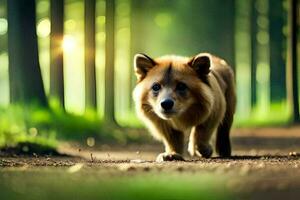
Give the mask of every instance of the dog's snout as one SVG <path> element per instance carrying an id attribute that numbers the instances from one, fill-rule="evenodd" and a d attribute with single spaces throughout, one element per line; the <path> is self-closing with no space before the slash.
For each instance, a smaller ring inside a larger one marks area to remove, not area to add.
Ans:
<path id="1" fill-rule="evenodd" d="M 166 111 L 168 111 L 172 109 L 174 105 L 174 101 L 171 99 L 163 99 L 165 100 L 161 101 L 161 107 Z"/>

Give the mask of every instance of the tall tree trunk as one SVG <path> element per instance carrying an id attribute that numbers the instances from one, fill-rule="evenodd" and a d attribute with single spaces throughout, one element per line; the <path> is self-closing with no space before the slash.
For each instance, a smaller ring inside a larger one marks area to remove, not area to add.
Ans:
<path id="1" fill-rule="evenodd" d="M 144 43 L 142 42 L 143 38 L 139 36 L 142 35 L 144 30 L 143 27 L 143 16 L 142 12 L 140 12 L 143 8 L 142 3 L 143 5 L 143 2 L 139 0 L 132 0 L 130 1 L 131 11 L 130 16 L 131 20 L 130 29 L 131 34 L 130 35 L 131 56 L 130 63 L 130 74 L 131 76 L 129 80 L 130 87 L 131 91 L 133 90 L 136 84 L 136 77 L 134 73 L 133 63 L 134 63 L 133 59 L 135 54 L 138 53 L 145 53 L 147 52 L 143 52 L 144 47 L 143 45 Z M 130 100 L 130 109 L 134 111 L 134 103 L 132 97 L 132 95 L 127 96 Z"/>
<path id="2" fill-rule="evenodd" d="M 224 20 L 225 25 L 222 27 L 223 31 L 225 31 L 223 35 L 222 34 L 223 39 L 223 43 L 222 46 L 225 52 L 227 52 L 227 56 L 226 59 L 231 66 L 235 73 L 236 68 L 235 57 L 235 15 L 236 17 L 235 10 L 235 0 L 225 0 L 227 1 L 223 1 L 224 10 L 225 9 L 229 11 L 227 12 L 225 12 L 223 22 Z M 220 6 L 220 2 L 218 0 L 216 6 Z"/>
<path id="3" fill-rule="evenodd" d="M 64 0 L 51 0 L 50 3 L 51 26 L 50 43 L 50 94 L 51 98 L 57 100 L 60 104 L 60 105 L 64 107 L 64 81 L 63 58 L 63 51 L 62 47 L 64 27 Z"/>
<path id="4" fill-rule="evenodd" d="M 4 33 L 0 34 L 0 54 L 5 51 L 6 51 L 7 47 L 7 35 L 5 33 L 3 34 Z M 7 1 L 5 0 L 0 0 L 0 4 L 2 8 L 3 9 L 3 10 L 0 10 L 0 18 L 5 18 L 7 15 L 6 10 L 4 9 L 3 8 L 5 8 L 7 7 Z"/>
<path id="5" fill-rule="evenodd" d="M 298 90 L 298 79 L 297 74 L 298 76 L 297 67 L 297 37 L 298 33 L 297 28 L 297 22 L 298 0 L 289 0 L 289 35 L 290 33 L 289 40 L 289 65 L 287 77 L 287 81 L 289 96 L 288 94 L 289 101 L 291 105 L 293 114 L 292 122 L 295 123 L 300 123 L 299 112 Z"/>
<path id="6" fill-rule="evenodd" d="M 256 0 L 252 0 L 251 3 L 251 45 L 251 107 L 253 108 L 256 104 L 257 100 L 256 85 L 256 76 L 257 58 L 257 50 L 256 52 L 257 44 L 257 38 L 256 40 L 257 32 L 257 17 Z"/>
<path id="7" fill-rule="evenodd" d="M 34 103 L 38 103 L 39 105 L 47 107 L 48 105 L 44 89 L 38 57 L 38 50 L 36 30 L 36 19 L 35 0 L 29 0 L 25 1 L 17 0 L 10 0 L 7 2 L 8 6 L 8 40 L 9 62 L 10 101 L 13 103 L 23 103 L 27 104 Z"/>
<path id="8" fill-rule="evenodd" d="M 105 110 L 104 119 L 105 123 L 112 125 L 115 125 L 115 121 L 114 112 L 115 112 L 114 105 L 114 46 L 115 40 L 114 42 L 115 31 L 114 33 L 115 24 L 114 19 L 115 21 L 115 0 L 106 0 L 106 34 L 105 55 Z"/>
<path id="9" fill-rule="evenodd" d="M 283 41 L 284 43 L 283 27 L 284 23 L 283 18 L 283 6 L 281 0 L 269 0 L 269 8 L 271 8 L 269 12 L 269 24 L 270 46 L 270 97 L 272 102 L 276 102 L 281 101 L 286 98 L 286 89 L 285 62 L 283 58 Z"/>
<path id="10" fill-rule="evenodd" d="M 85 7 L 84 11 L 85 19 L 85 103 L 86 109 L 96 109 L 97 105 L 96 92 L 96 86 L 95 53 L 95 15 L 96 1 L 94 0 L 86 0 L 84 1 Z"/>

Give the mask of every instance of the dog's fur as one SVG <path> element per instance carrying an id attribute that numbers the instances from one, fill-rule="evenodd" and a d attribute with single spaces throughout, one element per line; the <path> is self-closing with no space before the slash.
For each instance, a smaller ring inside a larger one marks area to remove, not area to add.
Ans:
<path id="1" fill-rule="evenodd" d="M 215 131 L 217 132 L 216 143 L 216 150 L 222 158 L 231 156 L 231 148 L 229 135 L 235 109 L 236 100 L 233 71 L 224 60 L 207 53 L 201 53 L 191 58 L 176 56 L 165 56 L 155 59 L 153 59 L 144 54 L 136 54 L 134 60 L 134 67 L 137 78 L 137 84 L 133 92 L 133 97 L 135 101 L 137 113 L 155 138 L 163 142 L 165 146 L 165 152 L 161 154 L 157 157 L 157 161 L 176 160 L 183 160 L 182 156 L 184 144 L 184 133 L 190 133 L 188 148 L 188 152 L 193 156 L 202 156 L 206 158 L 210 157 L 213 151 L 210 142 L 210 138 Z M 162 107 L 162 103 L 166 98 L 174 103 L 171 110 L 165 111 Z"/>

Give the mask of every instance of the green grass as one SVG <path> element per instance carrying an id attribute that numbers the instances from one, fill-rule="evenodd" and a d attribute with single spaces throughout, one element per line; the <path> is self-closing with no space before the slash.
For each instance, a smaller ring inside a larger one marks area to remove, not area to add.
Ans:
<path id="1" fill-rule="evenodd" d="M 59 140 L 76 140 L 81 142 L 85 142 L 87 138 L 92 137 L 96 140 L 102 143 L 111 143 L 115 142 L 123 144 L 129 142 L 138 142 L 145 137 L 136 131 L 126 131 L 122 129 L 104 124 L 99 117 L 97 113 L 93 111 L 89 111 L 82 115 L 78 115 L 70 113 L 66 113 L 62 108 L 52 103 L 50 109 L 42 108 L 34 105 L 25 107 L 18 105 L 12 105 L 6 108 L 0 108 L 0 147 L 5 146 L 14 146 L 21 142 L 40 144 L 44 146 L 57 146 Z"/>
<path id="2" fill-rule="evenodd" d="M 257 106 L 253 108 L 249 116 L 247 117 L 240 116 L 236 116 L 234 122 L 234 126 L 238 128 L 249 127 L 256 127 L 277 126 L 283 126 L 288 125 L 290 124 L 291 114 L 290 108 L 287 105 L 285 101 L 281 102 L 275 103 L 270 104 L 270 107 L 268 109 L 264 108 L 261 108 Z"/>
<path id="3" fill-rule="evenodd" d="M 87 138 L 92 137 L 97 141 L 101 143 L 119 143 L 124 144 L 130 142 L 138 142 L 145 141 L 149 138 L 149 134 L 142 134 L 140 132 L 129 129 L 116 128 L 103 124 L 97 113 L 93 111 L 89 111 L 82 115 L 78 115 L 70 113 L 66 113 L 62 108 L 55 104 L 51 104 L 50 109 L 45 109 L 34 105 L 25 107 L 18 105 L 12 105 L 6 108 L 0 108 L 0 146 L 13 146 L 21 142 L 25 142 L 39 144 L 43 146 L 56 147 L 59 140 L 74 140 L 86 142 Z M 271 104 L 269 109 L 258 107 L 253 108 L 251 114 L 246 118 L 242 116 L 235 115 L 234 126 L 238 128 L 245 127 L 283 126 L 289 124 L 290 118 L 290 110 L 285 102 Z M 133 112 L 128 112 L 128 116 L 118 116 L 117 121 L 121 127 L 126 127 L 143 128 L 142 123 L 138 120 Z"/>
<path id="4" fill-rule="evenodd" d="M 85 168 L 74 174 L 68 173 L 67 168 L 39 168 L 41 169 L 21 170 L 0 170 L 0 188 L 1 198 L 6 199 L 22 199 L 26 200 L 45 199 L 94 199 L 115 200 L 124 199 L 122 200 L 137 199 L 149 200 L 156 199 L 187 199 L 191 200 L 196 199 L 221 199 L 219 200 L 233 199 L 231 194 L 226 188 L 225 181 L 227 178 L 225 175 L 221 177 L 207 173 L 179 172 L 170 171 L 166 172 L 153 171 L 147 172 L 138 172 L 134 171 L 130 172 L 112 171 L 103 170 L 95 168 Z"/>
<path id="5" fill-rule="evenodd" d="M 136 115 L 134 111 L 130 111 L 125 115 L 127 116 L 123 115 L 117 115 L 116 118 L 118 124 L 120 124 L 120 126 L 125 127 L 144 128 L 142 127 L 144 127 L 142 122 L 141 121 Z"/>
<path id="6" fill-rule="evenodd" d="M 7 145 L 14 145 L 20 142 L 30 142 L 43 144 L 48 143 L 55 146 L 57 138 L 71 139 L 69 138 L 80 139 L 90 136 L 95 136 L 101 129 L 101 124 L 96 117 L 90 115 L 80 116 L 65 113 L 64 111 L 57 109 L 45 109 L 34 106 L 28 107 L 23 107 L 19 105 L 15 105 L 4 109 L 0 109 L 0 146 Z"/>
<path id="7" fill-rule="evenodd" d="M 56 147 L 57 144 L 55 138 L 55 133 L 47 130 L 40 130 L 34 126 L 34 123 L 29 122 L 29 118 L 34 117 L 34 113 L 24 111 L 22 107 L 18 106 L 13 106 L 6 109 L 0 109 L 0 146 L 14 146 L 19 143 L 26 142 L 39 144 L 47 146 Z"/>

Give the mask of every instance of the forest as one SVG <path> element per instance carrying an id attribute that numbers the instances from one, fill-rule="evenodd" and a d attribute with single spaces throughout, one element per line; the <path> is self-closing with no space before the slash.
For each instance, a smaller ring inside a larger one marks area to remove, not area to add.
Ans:
<path id="1" fill-rule="evenodd" d="M 299 89 L 299 63 L 298 58 L 299 4 L 297 0 L 162 0 L 0 0 L 0 166 L 6 165 L 1 160 L 1 154 L 6 156 L 6 151 L 12 149 L 13 155 L 35 155 L 56 154 L 62 145 L 66 143 L 87 152 L 88 158 L 94 161 L 95 149 L 118 147 L 127 152 L 127 147 L 133 145 L 137 154 L 148 144 L 152 145 L 151 150 L 156 149 L 156 144 L 136 115 L 132 94 L 136 81 L 133 65 L 135 53 L 145 53 L 155 58 L 164 55 L 194 56 L 201 52 L 208 52 L 225 59 L 234 70 L 237 96 L 237 104 L 233 127 L 236 146 L 246 144 L 242 149 L 244 153 L 268 143 L 275 145 L 274 149 L 280 149 L 277 136 L 291 137 L 291 144 L 299 146 Z M 215 197 L 219 199 L 231 199 L 233 194 L 217 196 L 224 191 L 218 190 Z M 80 170 L 82 161 L 72 160 L 75 167 L 69 170 Z M 136 180 L 141 182 L 140 192 L 148 193 L 152 190 L 143 190 L 144 183 L 137 174 Z M 106 185 L 103 190 L 118 187 L 119 181 Z M 214 175 L 209 174 L 204 179 L 214 185 Z M 197 189 L 191 186 L 192 199 L 198 198 Z M 265 156 L 265 152 L 250 158 L 256 161 Z M 192 186 L 190 176 L 186 175 L 183 181 Z M 297 167 L 300 155 L 293 150 L 289 153 L 295 154 Z M 156 178 L 150 177 L 150 186 L 155 187 Z M 51 180 L 46 180 L 44 187 L 50 188 Z M 7 197 L 18 198 L 7 190 Z M 282 144 L 290 147 L 288 138 Z M 93 181 L 87 184 L 85 191 L 92 186 Z M 136 194 L 128 192 L 128 200 Z M 265 143 L 265 137 L 275 139 Z M 222 160 L 221 169 L 228 162 Z M 212 191 L 210 186 L 200 189 Z M 242 164 L 235 167 L 244 171 Z M 103 180 L 110 179 L 106 173 Z M 249 137 L 250 143 L 242 140 Z M 163 176 L 167 181 L 168 177 L 164 172 Z M 8 186 L 0 182 L 4 189 Z M 69 182 L 67 175 L 63 180 Z M 0 178 L 5 176 L 0 171 Z M 121 194 L 127 195 L 124 189 Z M 111 198 L 119 199 L 120 195 Z M 37 200 L 43 196 L 35 196 Z M 251 143 L 252 148 L 246 145 Z M 214 164 L 212 168 L 220 165 Z"/>
<path id="2" fill-rule="evenodd" d="M 27 1 L 19 2 L 1 0 L 0 15 L 0 55 L 1 71 L 0 81 L 1 95 L 0 99 L 1 113 L 1 137 L 0 141 L 4 142 L 3 135 L 12 131 L 27 134 L 31 128 L 42 133 L 59 136 L 69 135 L 71 137 L 86 135 L 90 132 L 101 134 L 101 127 L 108 125 L 129 128 L 141 128 L 143 124 L 136 118 L 131 93 L 136 81 L 133 71 L 133 55 L 139 52 L 144 52 L 154 57 L 167 54 L 190 56 L 202 52 L 209 52 L 225 59 L 235 69 L 238 100 L 235 127 L 247 127 L 290 124 L 299 121 L 298 104 L 299 100 L 297 67 L 292 68 L 293 63 L 292 44 L 289 40 L 291 33 L 288 24 L 288 1 L 275 1 L 271 4 L 266 1 L 241 1 L 225 0 L 222 6 L 218 6 L 218 1 L 189 1 L 172 0 L 172 3 L 165 1 L 141 1 L 117 0 L 112 2 L 64 0 L 50 1 L 42 0 L 32 1 L 30 7 Z M 81 121 L 74 126 L 81 126 L 72 128 L 72 120 Z M 29 112 L 31 116 L 25 116 Z M 147 10 L 150 6 L 152 11 Z"/>

